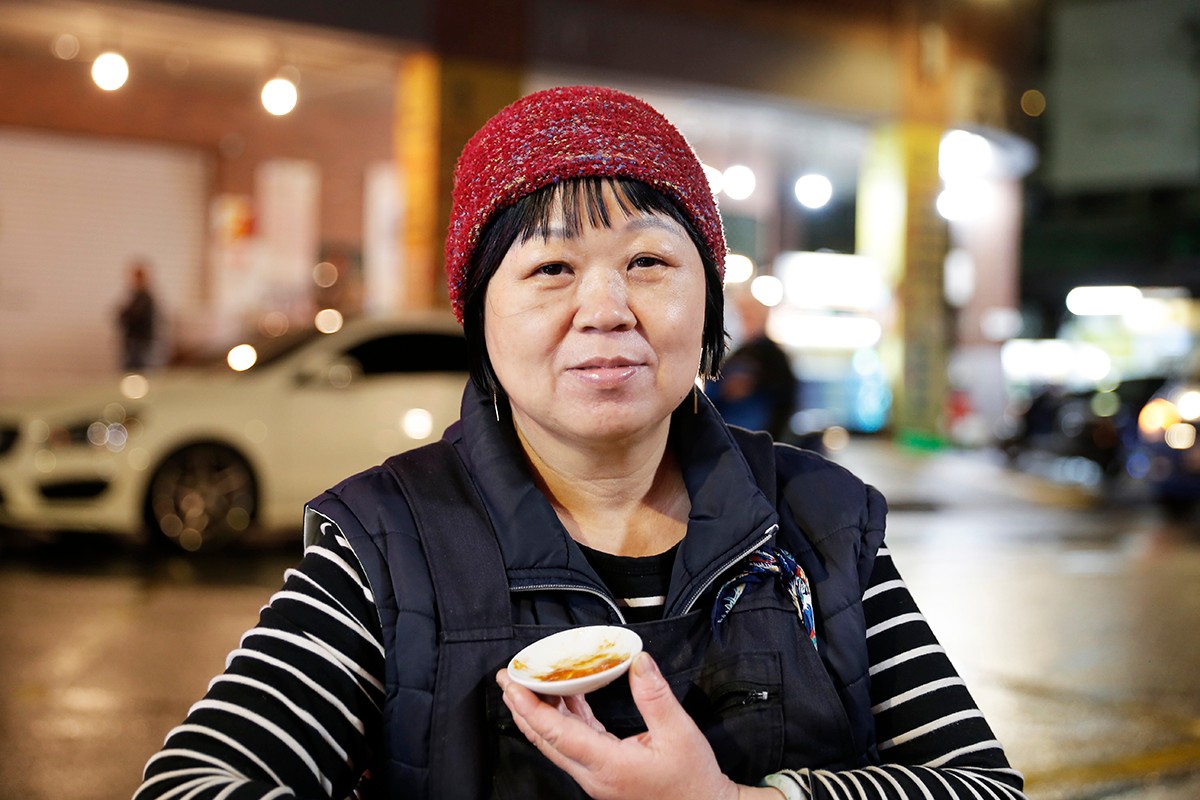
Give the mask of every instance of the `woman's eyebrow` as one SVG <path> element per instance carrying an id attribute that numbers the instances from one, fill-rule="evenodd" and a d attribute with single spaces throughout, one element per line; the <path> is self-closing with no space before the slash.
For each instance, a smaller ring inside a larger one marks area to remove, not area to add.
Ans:
<path id="1" fill-rule="evenodd" d="M 678 234 L 682 233 L 680 226 L 668 218 L 655 214 L 642 214 L 642 215 L 631 217 L 625 228 L 631 230 L 639 230 L 649 228 L 658 228 L 671 233 Z"/>
<path id="2" fill-rule="evenodd" d="M 544 241 L 548 241 L 552 239 L 570 239 L 572 236 L 566 227 L 558 225 L 546 225 L 532 228 L 525 234 L 521 236 L 521 241 L 527 241 L 538 238 Z"/>

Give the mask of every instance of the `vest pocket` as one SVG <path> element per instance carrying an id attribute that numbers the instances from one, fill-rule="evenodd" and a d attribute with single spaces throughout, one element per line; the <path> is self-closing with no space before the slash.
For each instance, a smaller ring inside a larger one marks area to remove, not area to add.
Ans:
<path id="1" fill-rule="evenodd" d="M 778 769 L 783 757 L 784 737 L 783 688 L 778 654 L 774 652 L 744 652 L 723 660 L 715 660 L 691 678 L 683 696 L 683 704 L 711 744 L 723 772 L 738 783 L 754 785 L 765 775 Z"/>
<path id="2" fill-rule="evenodd" d="M 518 728 L 502 698 L 502 694 L 494 681 L 489 681 L 485 689 L 486 716 L 495 748 L 491 766 L 492 784 L 492 797 L 498 800 L 528 800 L 532 798 L 575 798 L 586 800 L 586 796 L 572 778 L 550 762 L 529 742 Z"/>

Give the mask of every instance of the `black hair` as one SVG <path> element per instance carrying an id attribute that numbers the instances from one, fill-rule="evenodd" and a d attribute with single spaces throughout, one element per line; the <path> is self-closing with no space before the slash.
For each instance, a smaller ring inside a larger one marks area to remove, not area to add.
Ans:
<path id="1" fill-rule="evenodd" d="M 602 192 L 605 185 L 610 187 L 620 208 L 628 216 L 636 212 L 662 215 L 680 224 L 700 253 L 705 276 L 705 312 L 699 374 L 706 378 L 716 378 L 725 350 L 723 287 L 717 259 L 725 254 L 712 254 L 689 218 L 672 199 L 644 183 L 632 179 L 601 177 L 581 177 L 554 183 L 523 197 L 515 203 L 496 212 L 484 228 L 466 269 L 462 288 L 463 322 L 472 381 L 486 395 L 503 395 L 503 390 L 496 377 L 487 352 L 484 334 L 484 300 L 488 284 L 511 246 L 519 239 L 523 243 L 535 236 L 548 237 L 555 209 L 560 209 L 567 238 L 577 236 L 582 230 L 585 215 L 589 226 L 612 226 Z"/>

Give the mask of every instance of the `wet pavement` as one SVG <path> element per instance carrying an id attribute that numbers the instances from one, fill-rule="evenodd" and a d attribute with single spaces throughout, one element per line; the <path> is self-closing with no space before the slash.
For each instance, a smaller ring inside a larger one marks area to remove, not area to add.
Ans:
<path id="1" fill-rule="evenodd" d="M 1018 769 L 1025 772 L 1029 796 L 1049 800 L 1107 798 L 1161 800 L 1194 800 L 1200 796 L 1200 603 L 1200 520 L 1167 518 L 1144 502 L 1136 487 L 1064 485 L 1007 470 L 986 453 L 906 453 L 877 443 L 857 444 L 838 459 L 886 493 L 891 505 L 888 542 L 912 591 Z"/>
<path id="2" fill-rule="evenodd" d="M 1162 518 L 1128 487 L 1080 488 L 1006 470 L 987 453 L 905 452 L 879 440 L 856 439 L 835 457 L 885 492 L 891 505 L 889 544 L 915 596 L 1037 800 L 1195 800 L 1200 794 L 1200 597 L 1200 521 Z M 129 798 L 143 764 L 200 694 L 298 555 L 298 543 L 288 542 L 199 559 L 148 557 L 131 544 L 90 535 L 43 541 L 9 535 L 0 541 L 0 742 L 0 800 Z"/>

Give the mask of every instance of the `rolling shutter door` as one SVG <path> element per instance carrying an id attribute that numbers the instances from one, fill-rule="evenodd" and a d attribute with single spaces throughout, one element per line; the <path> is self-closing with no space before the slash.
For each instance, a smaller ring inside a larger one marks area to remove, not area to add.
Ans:
<path id="1" fill-rule="evenodd" d="M 135 256 L 143 256 L 152 264 L 151 287 L 163 315 L 162 329 L 169 335 L 184 313 L 201 310 L 208 172 L 208 157 L 200 151 L 145 143 L 0 129 L 0 398 L 25 397 L 119 374 L 119 342 L 114 316 L 127 290 L 127 264 Z"/>

